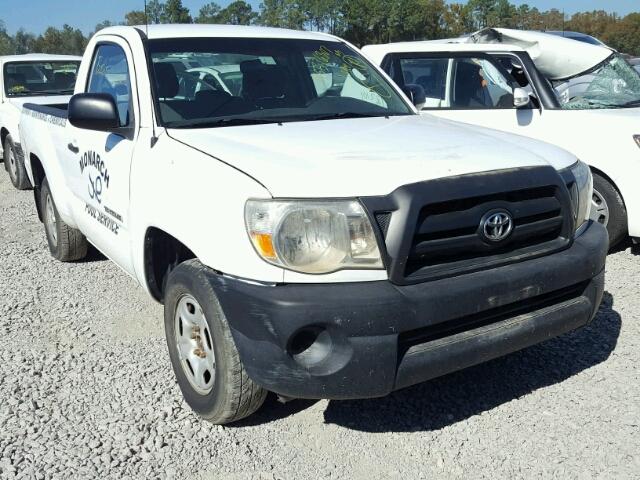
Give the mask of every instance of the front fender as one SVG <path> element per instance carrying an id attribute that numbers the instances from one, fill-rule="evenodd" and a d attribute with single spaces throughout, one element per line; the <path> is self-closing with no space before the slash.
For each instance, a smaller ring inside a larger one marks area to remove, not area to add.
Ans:
<path id="1" fill-rule="evenodd" d="M 141 284 L 145 284 L 144 247 L 146 232 L 152 226 L 174 237 L 190 249 L 204 265 L 221 272 L 235 276 L 259 281 L 276 283 L 283 282 L 283 270 L 267 263 L 258 257 L 247 235 L 244 220 L 244 208 L 247 198 L 271 198 L 270 193 L 252 178 L 215 158 L 170 138 L 165 131 L 153 147 L 146 140 L 146 129 L 142 129 L 133 157 L 131 175 L 130 221 L 136 274 Z"/>

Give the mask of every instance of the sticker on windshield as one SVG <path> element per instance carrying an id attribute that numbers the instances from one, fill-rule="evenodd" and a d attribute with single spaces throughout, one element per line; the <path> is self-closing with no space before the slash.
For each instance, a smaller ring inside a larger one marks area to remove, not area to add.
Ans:
<path id="1" fill-rule="evenodd" d="M 312 54 L 309 60 L 309 67 L 312 74 L 322 74 L 330 72 L 332 63 L 336 65 L 344 77 L 348 76 L 361 86 L 368 90 L 368 94 L 373 94 L 385 99 L 391 98 L 391 93 L 382 85 L 371 78 L 371 70 L 364 60 L 356 56 L 347 54 L 337 48 L 332 50 L 323 45 Z"/>

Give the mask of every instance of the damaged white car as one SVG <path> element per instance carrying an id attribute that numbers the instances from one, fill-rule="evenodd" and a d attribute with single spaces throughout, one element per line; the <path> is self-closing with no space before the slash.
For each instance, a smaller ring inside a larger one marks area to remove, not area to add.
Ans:
<path id="1" fill-rule="evenodd" d="M 400 86 L 424 97 L 422 112 L 460 121 L 494 128 L 544 140 L 567 149 L 589 164 L 593 170 L 595 187 L 591 217 L 607 226 L 612 247 L 630 235 L 637 243 L 640 233 L 640 189 L 635 185 L 640 171 L 640 75 L 615 51 L 605 46 L 592 45 L 544 33 L 503 29 L 485 29 L 466 38 L 424 42 L 414 42 L 367 46 L 362 50 L 385 69 Z"/>

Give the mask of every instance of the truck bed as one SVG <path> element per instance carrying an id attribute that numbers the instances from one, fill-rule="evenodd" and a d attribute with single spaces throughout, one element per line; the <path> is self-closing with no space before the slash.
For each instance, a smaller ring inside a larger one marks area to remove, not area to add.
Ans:
<path id="1" fill-rule="evenodd" d="M 25 103 L 23 106 L 23 113 L 43 120 L 47 120 L 47 115 L 55 118 L 62 118 L 66 120 L 68 115 L 68 103 L 60 103 L 43 105 L 31 103 Z"/>

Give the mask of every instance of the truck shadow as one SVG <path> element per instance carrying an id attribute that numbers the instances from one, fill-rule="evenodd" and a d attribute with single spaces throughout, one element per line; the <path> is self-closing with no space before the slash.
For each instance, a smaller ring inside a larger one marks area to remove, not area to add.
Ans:
<path id="1" fill-rule="evenodd" d="M 613 296 L 605 291 L 603 302 L 594 321 L 586 327 L 517 353 L 396 392 L 384 398 L 352 401 L 330 401 L 324 413 L 325 422 L 360 431 L 377 433 L 388 432 L 435 431 L 464 420 L 545 387 L 559 383 L 589 368 L 606 361 L 615 348 L 621 329 L 621 316 L 613 309 Z M 232 425 L 238 427 L 270 423 L 296 414 L 314 405 L 316 400 L 297 400 L 284 404 L 278 403 L 274 395 L 270 395 L 264 408 L 249 418 Z"/>
<path id="2" fill-rule="evenodd" d="M 107 257 L 106 257 L 98 250 L 93 245 L 89 244 L 86 257 L 77 262 L 80 263 L 92 263 L 97 262 L 108 261 Z"/>
<path id="3" fill-rule="evenodd" d="M 606 292 L 598 314 L 592 323 L 586 327 L 517 353 L 403 390 L 381 399 L 354 401 L 331 402 L 324 413 L 326 422 L 365 432 L 384 432 L 433 431 L 454 424 L 528 394 L 538 389 L 559 383 L 589 368 L 606 361 L 615 348 L 621 329 L 621 316 L 613 309 L 613 296 Z"/>

